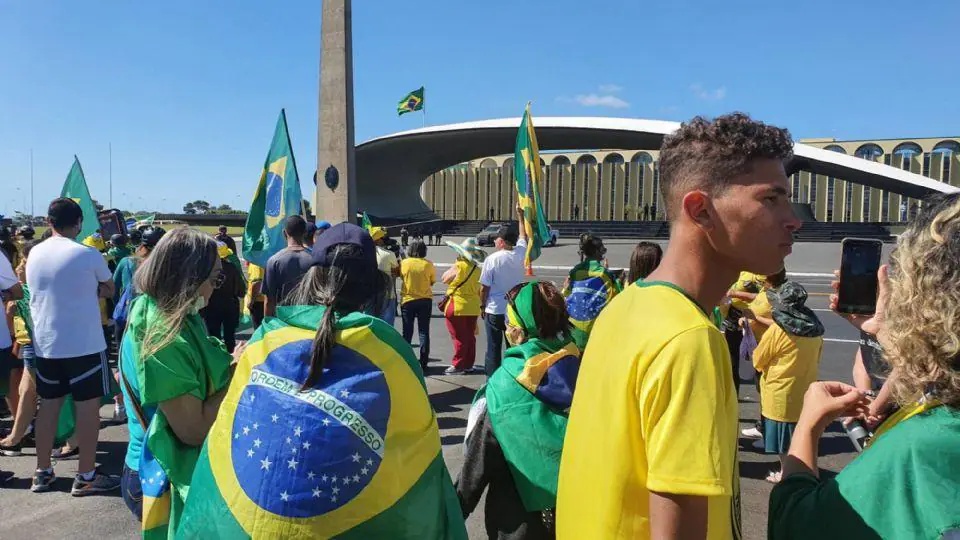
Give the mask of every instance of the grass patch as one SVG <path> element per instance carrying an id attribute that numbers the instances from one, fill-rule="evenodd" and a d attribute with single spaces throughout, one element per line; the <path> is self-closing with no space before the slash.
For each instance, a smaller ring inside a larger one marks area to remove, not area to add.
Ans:
<path id="1" fill-rule="evenodd" d="M 218 232 L 218 226 L 214 225 L 206 225 L 202 226 L 193 226 L 191 227 L 212 235 L 216 235 Z M 243 227 L 235 226 L 228 226 L 227 229 L 228 234 L 232 237 L 239 237 L 243 235 Z M 45 232 L 47 228 L 45 225 L 41 227 L 35 227 L 35 238 L 39 239 L 41 235 Z M 186 226 L 181 224 L 166 224 L 164 225 L 157 225 L 169 231 L 179 227 Z"/>

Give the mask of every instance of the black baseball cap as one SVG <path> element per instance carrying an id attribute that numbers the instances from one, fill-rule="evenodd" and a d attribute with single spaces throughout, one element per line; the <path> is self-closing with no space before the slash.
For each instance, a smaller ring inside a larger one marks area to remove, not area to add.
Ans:
<path id="1" fill-rule="evenodd" d="M 342 222 L 333 226 L 322 234 L 318 236 L 312 250 L 313 260 L 312 266 L 328 267 L 332 266 L 331 248 L 343 244 L 351 244 L 359 247 L 361 252 L 358 257 L 349 263 L 357 270 L 372 270 L 377 268 L 376 247 L 371 237 L 365 229 L 348 222 Z"/>

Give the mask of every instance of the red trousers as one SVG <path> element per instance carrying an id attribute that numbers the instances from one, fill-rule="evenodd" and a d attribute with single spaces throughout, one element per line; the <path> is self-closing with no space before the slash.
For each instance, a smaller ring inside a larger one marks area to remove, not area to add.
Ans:
<path id="1" fill-rule="evenodd" d="M 455 316 L 447 315 L 445 318 L 447 328 L 453 341 L 454 349 L 452 364 L 455 369 L 466 370 L 473 368 L 476 356 L 476 326 L 477 316 Z"/>

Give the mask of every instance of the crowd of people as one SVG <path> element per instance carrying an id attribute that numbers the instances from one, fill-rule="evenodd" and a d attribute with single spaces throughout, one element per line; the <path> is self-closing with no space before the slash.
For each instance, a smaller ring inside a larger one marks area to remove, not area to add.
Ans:
<path id="1" fill-rule="evenodd" d="M 124 501 L 144 531 L 187 537 L 329 537 L 348 533 L 376 538 L 466 538 L 465 521 L 485 496 L 485 527 L 489 538 L 741 538 L 737 395 L 742 379 L 755 379 L 760 395 L 760 423 L 743 432 L 781 464 L 766 477 L 771 484 L 768 538 L 951 538 L 960 533 L 959 480 L 950 472 L 960 460 L 960 322 L 960 194 L 930 198 L 899 240 L 889 265 L 881 268 L 876 314 L 843 315 L 863 336 L 852 370 L 854 385 L 817 380 L 825 330 L 800 284 L 789 279 L 784 264 L 800 222 L 793 212 L 783 163 L 793 152 L 789 132 L 734 113 L 710 121 L 696 117 L 663 141 L 659 185 L 672 232 L 667 252 L 651 241 L 637 244 L 624 271 L 609 268 L 603 239 L 589 233 L 579 238 L 579 260 L 562 285 L 525 276 L 524 255 L 528 242 L 524 213 L 498 231 L 489 255 L 471 239 L 443 244 L 456 259 L 439 277 L 424 241 L 401 231 L 402 254 L 389 250 L 385 228 L 285 219 L 285 246 L 263 266 L 243 266 L 225 228 L 214 237 L 190 228 L 148 228 L 112 238 L 77 239 L 84 216 L 72 199 L 57 198 L 48 207 L 45 239 L 0 237 L 0 286 L 8 317 L 0 339 L 0 366 L 9 380 L 6 397 L 15 422 L 0 451 L 15 456 L 31 431 L 38 457 L 31 490 L 49 491 L 56 477 L 52 457 L 69 450 L 80 457 L 71 493 L 80 496 L 121 489 Z M 454 344 L 447 375 L 485 372 L 487 379 L 470 406 L 462 470 L 452 480 L 443 461 L 437 422 L 423 382 L 431 361 L 431 323 L 435 305 Z M 821 477 L 817 462 L 820 435 L 836 420 L 867 427 L 866 449 L 836 477 Z M 130 432 L 121 476 L 98 473 L 96 458 L 101 404 L 112 402 Z M 475 366 L 481 325 L 486 336 L 483 370 Z M 248 319 L 254 331 L 248 342 L 237 341 L 238 328 Z M 107 364 L 110 342 L 118 349 L 118 370 Z M 72 430 L 61 429 L 69 402 Z M 437 281 L 446 287 L 437 303 L 433 291 Z"/>

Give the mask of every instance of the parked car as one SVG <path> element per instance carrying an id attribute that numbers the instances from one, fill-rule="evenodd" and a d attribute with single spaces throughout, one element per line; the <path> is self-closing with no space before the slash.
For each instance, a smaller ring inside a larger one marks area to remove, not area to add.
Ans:
<path id="1" fill-rule="evenodd" d="M 548 225 L 549 233 L 548 239 L 545 245 L 549 247 L 553 247 L 558 245 L 560 235 L 558 230 L 553 228 L 552 226 Z"/>
<path id="2" fill-rule="evenodd" d="M 494 240 L 500 227 L 507 224 L 503 222 L 495 222 L 491 223 L 477 234 L 476 239 L 478 245 L 481 246 L 490 245 L 490 246 L 494 245 Z"/>

